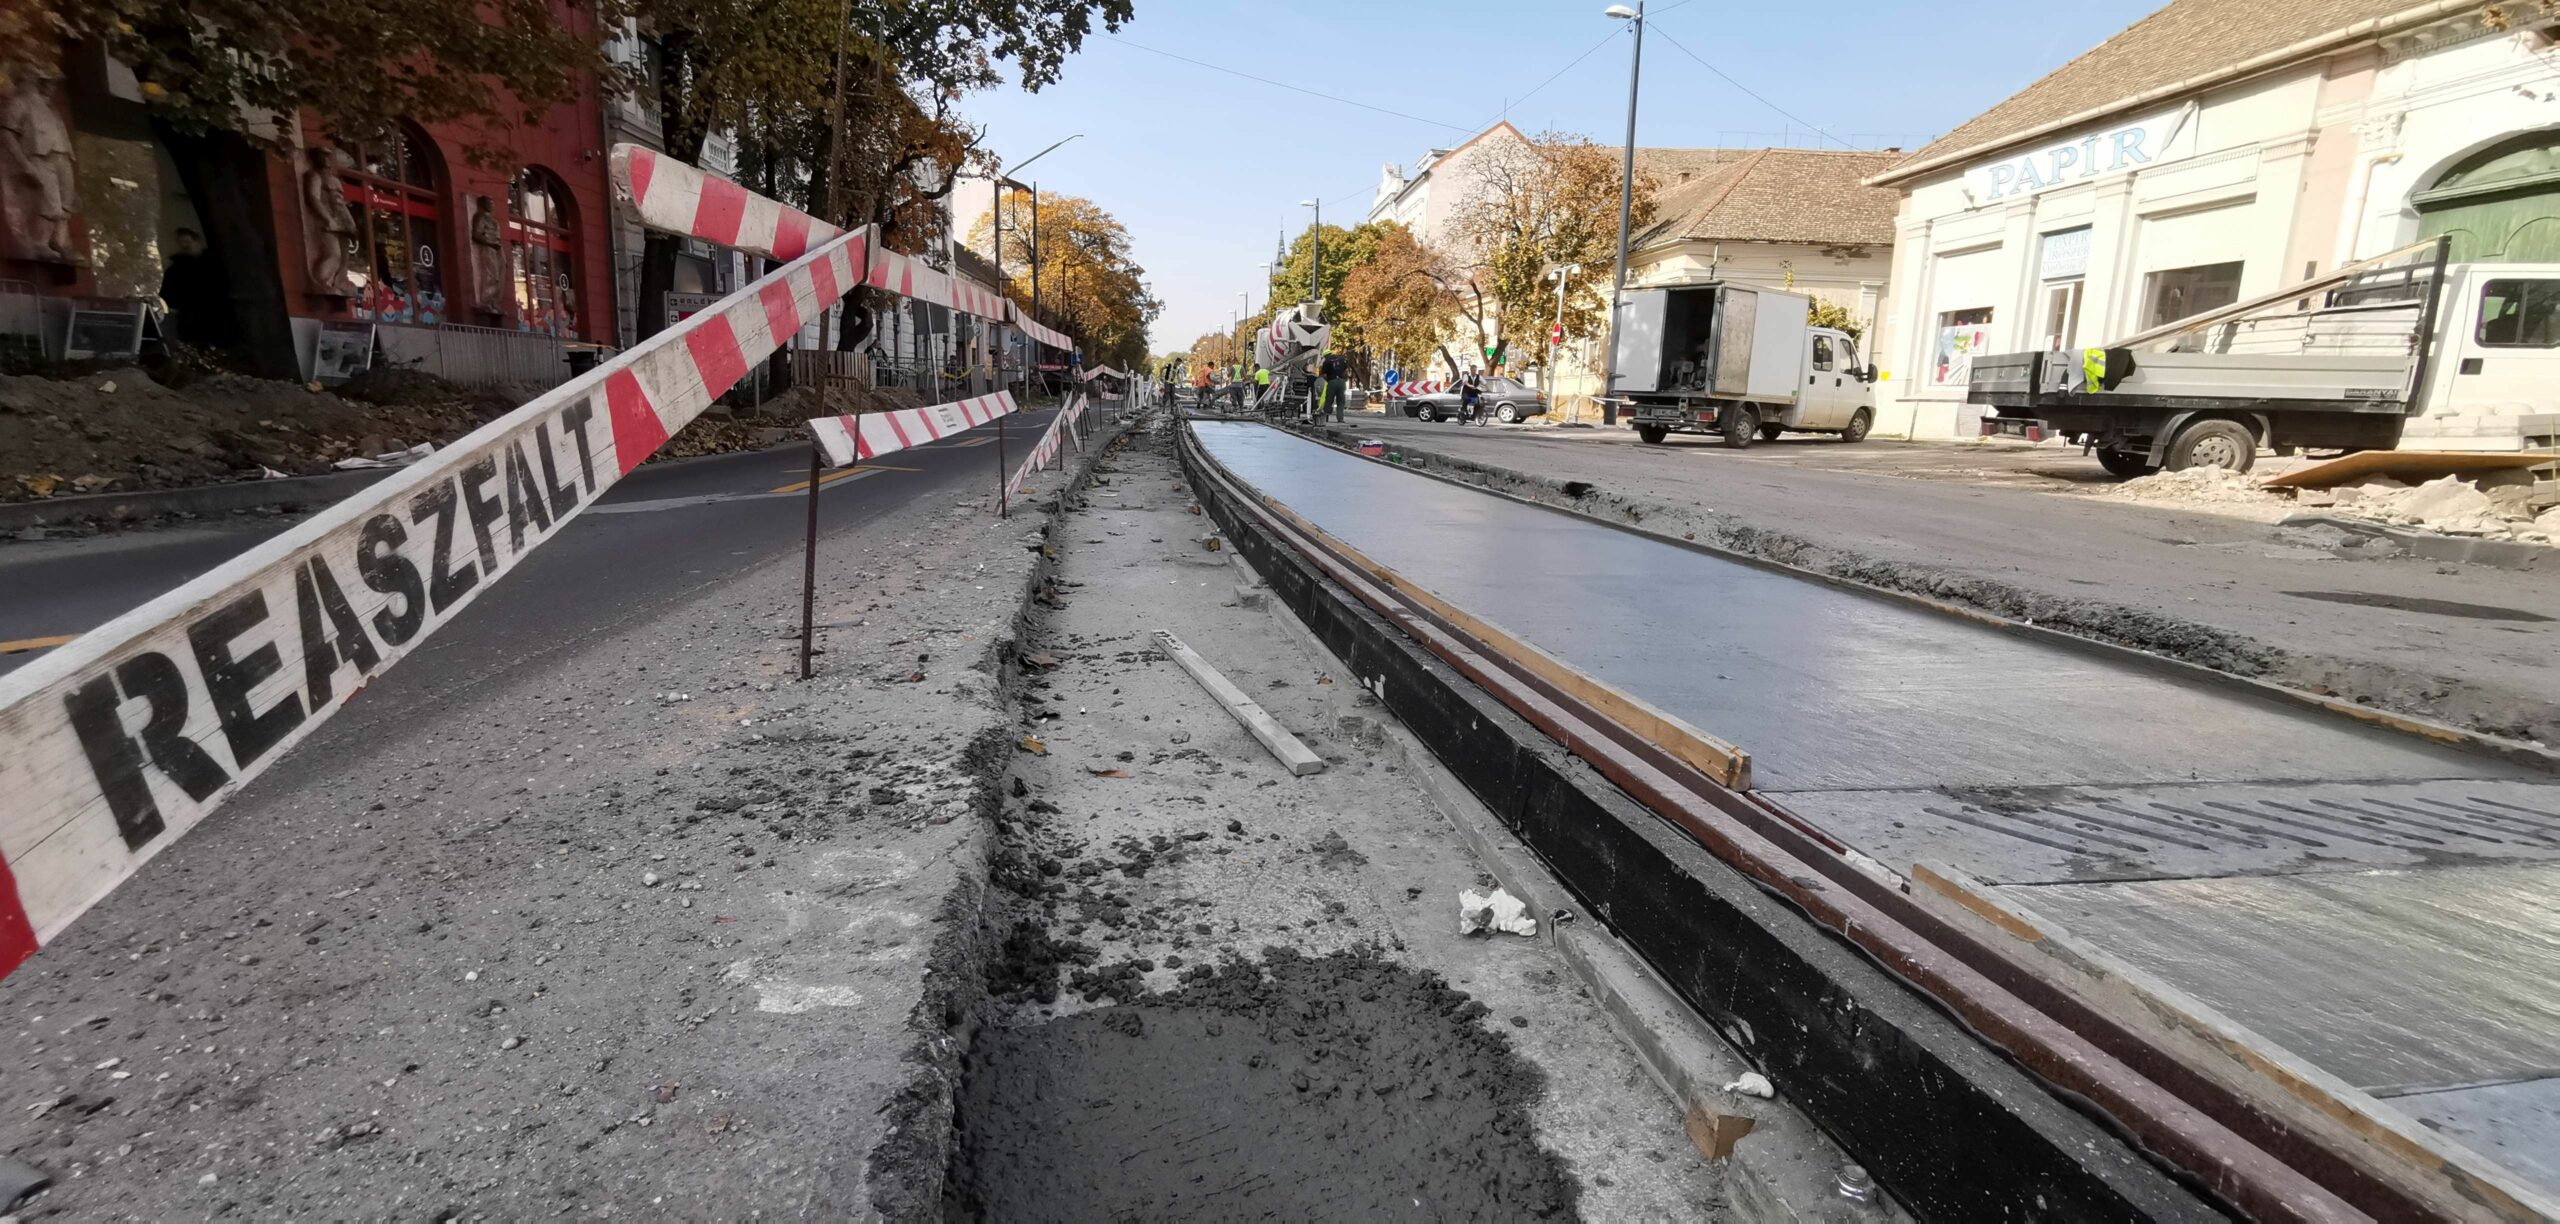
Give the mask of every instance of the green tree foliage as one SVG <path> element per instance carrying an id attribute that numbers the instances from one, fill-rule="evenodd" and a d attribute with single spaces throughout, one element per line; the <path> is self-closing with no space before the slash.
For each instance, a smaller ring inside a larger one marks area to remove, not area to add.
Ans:
<path id="1" fill-rule="evenodd" d="M 1845 332 L 1854 339 L 1862 338 L 1863 326 L 1856 322 L 1847 308 L 1818 295 L 1813 295 L 1810 299 L 1809 321 L 1812 326 L 1831 328 Z"/>
<path id="2" fill-rule="evenodd" d="M 1344 351 L 1355 351 L 1364 343 L 1356 322 L 1350 322 L 1342 294 L 1343 285 L 1353 269 L 1367 263 L 1374 254 L 1382 232 L 1381 223 L 1366 223 L 1350 229 L 1331 225 L 1322 226 L 1321 237 L 1323 317 L 1333 328 L 1334 345 Z M 1275 311 L 1307 300 L 1317 251 L 1317 229 L 1312 224 L 1291 241 L 1278 270 L 1269 278 L 1268 297 L 1273 306 L 1259 317 L 1266 322 Z"/>
<path id="3" fill-rule="evenodd" d="M 1038 200 L 1039 318 L 1078 339 L 1089 365 L 1108 364 L 1128 368 L 1146 360 L 1147 329 L 1162 310 L 1144 282 L 1145 269 L 1135 261 L 1129 232 L 1114 216 L 1086 198 L 1046 192 Z M 1011 297 L 1031 308 L 1033 208 L 1026 193 L 1007 192 L 1004 199 L 1003 263 Z M 993 212 L 979 216 L 966 237 L 972 250 L 992 246 Z"/>

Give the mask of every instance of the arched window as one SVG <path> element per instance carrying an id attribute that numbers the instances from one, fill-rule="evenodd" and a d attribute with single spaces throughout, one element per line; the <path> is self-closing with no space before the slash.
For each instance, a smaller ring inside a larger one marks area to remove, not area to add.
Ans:
<path id="1" fill-rule="evenodd" d="M 506 239 L 513 299 L 518 329 L 564 336 L 577 335 L 578 307 L 575 290 L 576 237 L 568 190 L 555 175 L 538 167 L 526 167 L 510 182 Z"/>
<path id="2" fill-rule="evenodd" d="M 2451 260 L 2458 262 L 2560 262 L 2560 129 L 2523 133 L 2478 151 L 2444 173 L 2432 187 L 2412 197 L 2421 219 L 2420 238 L 2452 235 Z"/>
<path id="3" fill-rule="evenodd" d="M 358 222 L 347 264 L 360 289 L 351 306 L 358 317 L 377 321 L 434 325 L 443 322 L 446 312 L 445 281 L 442 268 L 442 178 L 432 145 L 423 132 L 403 121 L 385 142 L 357 144 L 351 151 L 353 167 L 342 173 L 345 196 Z"/>

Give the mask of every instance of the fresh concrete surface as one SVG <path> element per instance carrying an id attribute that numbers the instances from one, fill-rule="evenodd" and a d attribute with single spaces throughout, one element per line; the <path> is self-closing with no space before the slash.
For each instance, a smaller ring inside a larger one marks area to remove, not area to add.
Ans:
<path id="1" fill-rule="evenodd" d="M 2519 570 L 2425 560 L 2391 548 L 2344 547 L 2336 530 L 2286 528 L 2238 517 L 2047 490 L 2099 487 L 2104 475 L 2074 450 L 1790 437 L 1732 452 L 1696 437 L 1649 448 L 1623 428 L 1462 427 L 1372 416 L 1326 429 L 1339 442 L 1375 437 L 1400 450 L 1435 457 L 1431 470 L 1643 528 L 2209 666 L 2518 739 L 2560 744 L 2560 563 Z"/>

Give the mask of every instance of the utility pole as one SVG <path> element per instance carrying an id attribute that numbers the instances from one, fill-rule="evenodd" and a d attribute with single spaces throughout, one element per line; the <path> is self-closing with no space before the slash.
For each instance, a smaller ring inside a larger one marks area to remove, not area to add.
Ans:
<path id="1" fill-rule="evenodd" d="M 1322 319 L 1321 281 L 1321 201 L 1311 199 L 1301 204 L 1314 210 L 1314 222 L 1310 232 L 1311 238 L 1311 270 L 1308 300 L 1317 305 L 1317 318 Z"/>
<path id="2" fill-rule="evenodd" d="M 1641 63 L 1641 46 L 1645 20 L 1645 0 L 1637 0 L 1632 12 L 1624 4 L 1612 5 L 1603 15 L 1632 22 L 1633 34 L 1628 108 L 1621 188 L 1621 207 L 1617 235 L 1615 269 L 1609 315 L 1608 344 L 1603 354 L 1601 390 L 1604 424 L 1616 424 L 1616 405 L 1613 397 L 1615 340 L 1618 331 L 1621 302 L 1627 278 L 1629 231 L 1631 223 L 1633 169 Z"/>

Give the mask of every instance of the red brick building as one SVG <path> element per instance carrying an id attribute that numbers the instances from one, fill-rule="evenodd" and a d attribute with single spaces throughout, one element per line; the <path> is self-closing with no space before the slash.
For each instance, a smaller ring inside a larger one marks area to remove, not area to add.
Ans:
<path id="1" fill-rule="evenodd" d="M 377 357 L 469 381 L 542 381 L 560 376 L 563 344 L 617 340 L 612 205 L 607 177 L 605 102 L 592 79 L 534 123 L 511 128 L 403 123 L 390 139 L 364 143 L 332 141 L 322 115 L 306 114 L 265 162 L 263 223 L 249 232 L 270 248 L 250 268 L 273 267 L 303 376 L 327 373 L 318 337 L 354 338 L 370 323 Z M 0 343 L 65 357 L 75 310 L 85 319 L 158 306 L 168 268 L 187 265 L 181 231 L 222 241 L 154 131 L 132 73 L 101 55 L 73 47 L 60 80 L 27 77 L 0 102 Z M 183 337 L 234 336 L 236 320 L 217 318 L 226 302 L 241 310 L 275 293 L 240 291 L 238 252 L 194 262 L 189 293 L 171 293 L 172 328 Z M 563 6 L 561 20 L 594 37 L 592 13 Z"/>

